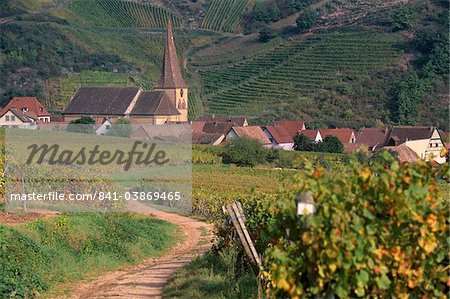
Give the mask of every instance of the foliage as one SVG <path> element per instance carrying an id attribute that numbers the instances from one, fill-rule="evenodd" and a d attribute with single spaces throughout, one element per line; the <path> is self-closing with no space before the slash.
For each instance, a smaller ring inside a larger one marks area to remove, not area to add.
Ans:
<path id="1" fill-rule="evenodd" d="M 395 12 L 392 18 L 391 23 L 392 25 L 395 30 L 403 30 L 411 28 L 414 20 L 414 15 L 412 11 L 411 7 L 407 7 L 401 6 Z"/>
<path id="2" fill-rule="evenodd" d="M 173 245 L 175 228 L 172 224 L 150 218 L 131 214 L 83 213 L 85 214 L 64 214 L 45 220 L 40 220 L 15 228 L 0 226 L 0 298 L 30 298 L 49 290 L 58 283 L 72 282 L 81 278 L 126 264 L 139 262 L 145 258 L 156 255 Z"/>
<path id="3" fill-rule="evenodd" d="M 418 119 L 418 114 L 417 105 L 424 95 L 425 89 L 424 82 L 418 77 L 417 73 L 413 73 L 408 76 L 404 82 L 402 82 L 398 88 L 397 99 L 397 114 L 398 124 L 403 125 L 415 125 Z"/>
<path id="4" fill-rule="evenodd" d="M 423 163 L 401 165 L 388 155 L 384 158 L 389 161 L 389 165 L 377 164 L 372 169 L 367 166 L 362 169 L 353 165 L 351 176 L 328 175 L 321 169 L 316 169 L 304 180 L 297 180 L 296 186 L 281 194 L 277 202 L 279 211 L 276 217 L 276 223 L 267 229 L 274 241 L 266 252 L 265 262 L 268 291 L 271 296 L 293 298 L 337 295 L 341 298 L 376 296 L 404 298 L 424 296 L 438 298 L 445 297 L 446 285 L 449 278 L 446 268 L 448 264 L 447 243 L 448 223 L 446 219 L 449 206 L 445 196 L 438 187 L 435 179 L 439 170 Z M 301 218 L 297 215 L 294 198 L 300 191 L 312 191 L 316 205 L 316 212 L 312 215 Z M 449 176 L 449 168 L 446 164 L 442 170 Z"/>
<path id="5" fill-rule="evenodd" d="M 84 116 L 79 119 L 78 119 L 71 121 L 67 127 L 67 131 L 70 132 L 92 134 L 94 133 L 94 127 L 95 121 L 92 117 L 86 116 Z"/>
<path id="6" fill-rule="evenodd" d="M 225 146 L 224 161 L 226 163 L 232 163 L 236 164 L 240 166 L 254 166 L 265 163 L 267 154 L 266 150 L 263 146 L 262 143 L 255 139 L 247 138 L 236 138 L 229 143 Z"/>
<path id="7" fill-rule="evenodd" d="M 129 120 L 123 118 L 119 118 L 114 124 L 112 124 L 110 129 L 107 133 L 107 135 L 111 136 L 124 137 L 130 137 L 133 132 L 133 128 Z"/>
<path id="8" fill-rule="evenodd" d="M 298 134 L 294 136 L 294 150 L 299 151 L 313 151 L 313 143 L 307 136 L 299 134 Z"/>
<path id="9" fill-rule="evenodd" d="M 296 21 L 298 31 L 303 31 L 309 29 L 314 25 L 317 20 L 319 16 L 318 12 L 314 9 L 307 9 L 300 14 Z"/>
<path id="10" fill-rule="evenodd" d="M 192 152 L 192 163 L 195 164 L 214 164 L 218 165 L 222 164 L 222 157 L 208 152 L 197 149 L 194 148 Z"/>
<path id="11" fill-rule="evenodd" d="M 322 140 L 324 141 L 314 142 L 304 135 L 297 134 L 294 138 L 294 150 L 299 151 L 323 152 L 330 153 L 335 153 L 342 154 L 344 149 L 342 142 L 335 136 L 327 136 Z"/>
<path id="12" fill-rule="evenodd" d="M 265 43 L 276 37 L 276 33 L 269 27 L 268 26 L 264 26 L 259 32 L 259 33 L 258 37 L 261 42 Z"/>

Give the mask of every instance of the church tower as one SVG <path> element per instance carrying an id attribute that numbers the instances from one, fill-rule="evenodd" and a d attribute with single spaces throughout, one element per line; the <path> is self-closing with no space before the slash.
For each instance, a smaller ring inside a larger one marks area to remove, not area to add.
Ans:
<path id="1" fill-rule="evenodd" d="M 188 88 L 182 77 L 181 71 L 177 55 L 173 34 L 172 22 L 169 20 L 167 27 L 166 40 L 164 51 L 164 55 L 162 64 L 161 75 L 155 87 L 155 90 L 164 90 L 169 97 L 176 108 L 178 109 L 181 114 L 178 120 L 184 122 L 188 122 Z"/>

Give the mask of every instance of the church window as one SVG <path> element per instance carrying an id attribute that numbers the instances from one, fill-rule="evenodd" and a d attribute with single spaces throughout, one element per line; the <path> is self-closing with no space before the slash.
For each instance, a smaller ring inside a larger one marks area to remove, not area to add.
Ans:
<path id="1" fill-rule="evenodd" d="M 184 89 L 180 89 L 180 96 L 183 97 L 184 93 Z"/>

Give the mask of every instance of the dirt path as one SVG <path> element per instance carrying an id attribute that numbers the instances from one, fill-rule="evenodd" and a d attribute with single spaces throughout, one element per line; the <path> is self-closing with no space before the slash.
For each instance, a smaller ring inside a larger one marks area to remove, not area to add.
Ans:
<path id="1" fill-rule="evenodd" d="M 140 213 L 147 213 L 151 214 L 157 218 L 173 223 L 179 226 L 187 237 L 178 244 L 166 255 L 160 258 L 154 258 L 146 261 L 134 267 L 131 267 L 118 271 L 111 272 L 83 285 L 79 286 L 74 292 L 73 299 L 91 298 L 161 298 L 163 288 L 175 271 L 179 268 L 189 263 L 194 257 L 203 253 L 210 248 L 210 243 L 211 235 L 204 233 L 210 231 L 211 226 L 204 222 L 175 214 L 167 213 L 148 207 L 136 206 L 131 209 Z"/>

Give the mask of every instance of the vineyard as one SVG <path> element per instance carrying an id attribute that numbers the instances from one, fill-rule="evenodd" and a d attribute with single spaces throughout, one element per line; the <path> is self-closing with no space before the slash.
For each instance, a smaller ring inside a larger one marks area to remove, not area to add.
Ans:
<path id="1" fill-rule="evenodd" d="M 199 71 L 204 81 L 205 101 L 211 112 L 219 114 L 240 114 L 253 115 L 268 111 L 276 105 L 294 103 L 305 97 L 309 97 L 335 84 L 341 84 L 344 79 L 363 77 L 377 70 L 381 70 L 394 62 L 401 55 L 394 44 L 401 38 L 396 35 L 379 33 L 368 31 L 348 31 L 350 32 L 315 35 L 303 41 L 281 43 L 277 46 L 252 59 L 221 68 L 204 68 Z"/>
<path id="2" fill-rule="evenodd" d="M 68 4 L 67 8 L 74 14 L 80 17 L 83 21 L 90 25 L 102 27 L 127 28 L 165 28 L 169 19 L 178 28 L 181 24 L 181 18 L 168 10 L 164 8 L 148 4 L 133 1 L 111 0 L 70 0 Z"/>
<path id="3" fill-rule="evenodd" d="M 254 4 L 254 0 L 212 0 L 209 8 L 202 23 L 201 28 L 206 29 L 218 31 L 231 32 L 238 32 L 240 31 L 246 16 L 252 11 Z"/>

